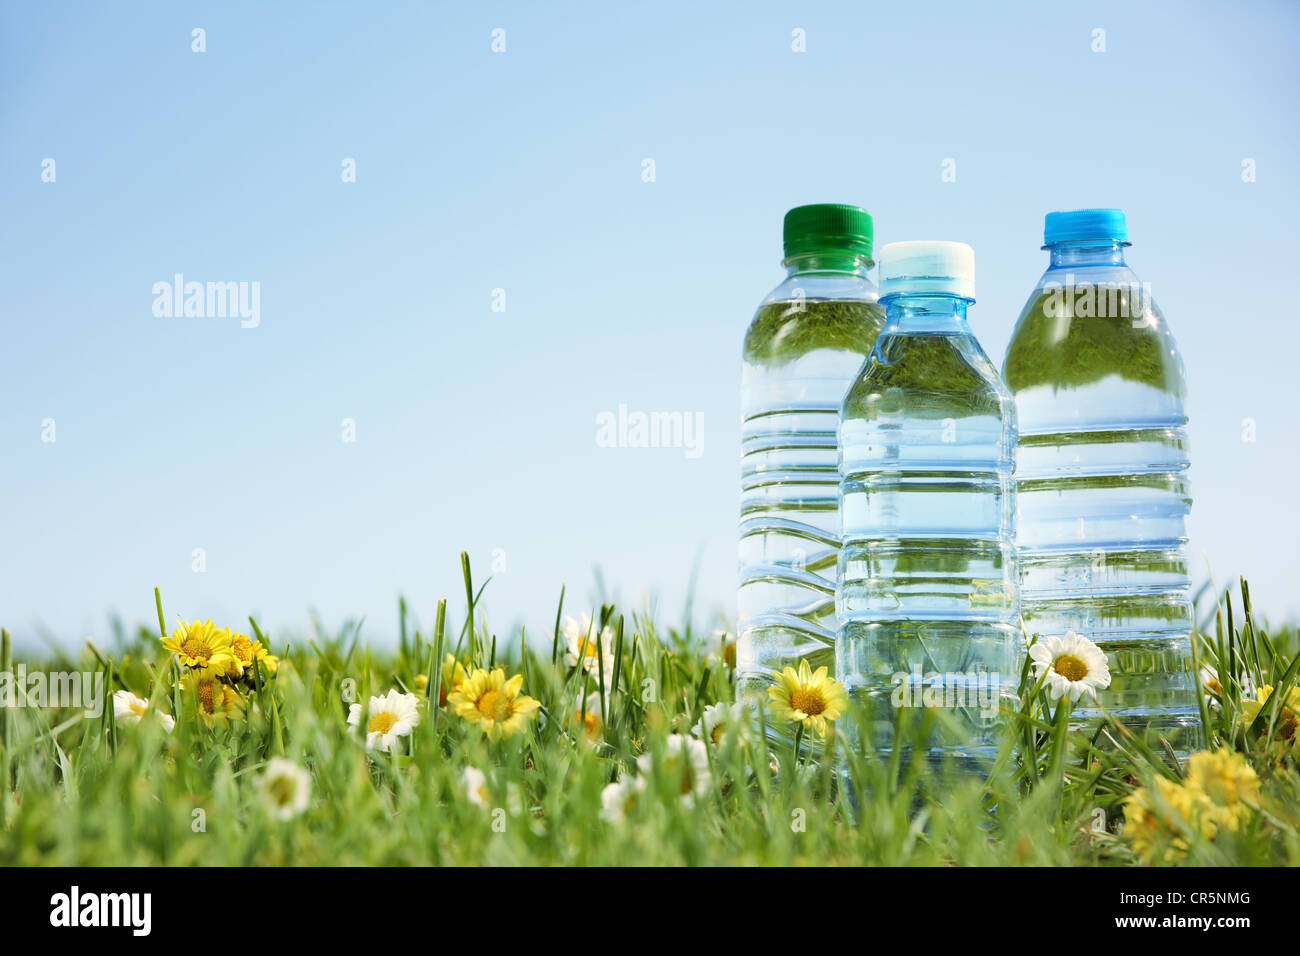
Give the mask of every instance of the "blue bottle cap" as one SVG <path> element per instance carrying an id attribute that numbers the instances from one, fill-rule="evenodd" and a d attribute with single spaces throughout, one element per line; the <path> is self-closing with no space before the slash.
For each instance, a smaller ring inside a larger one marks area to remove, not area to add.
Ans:
<path id="1" fill-rule="evenodd" d="M 1097 240 L 1110 240 L 1127 244 L 1128 237 L 1125 212 L 1121 209 L 1107 208 L 1096 208 L 1067 211 L 1050 212 L 1045 216 L 1044 231 L 1044 245 L 1049 246 L 1059 242 Z"/>

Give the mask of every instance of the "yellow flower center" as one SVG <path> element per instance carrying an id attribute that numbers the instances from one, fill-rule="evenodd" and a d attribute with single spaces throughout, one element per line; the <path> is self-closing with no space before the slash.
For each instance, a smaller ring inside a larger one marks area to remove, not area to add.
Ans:
<path id="1" fill-rule="evenodd" d="M 684 759 L 678 758 L 681 759 L 680 784 L 680 792 L 684 797 L 693 794 L 693 769 L 689 761 Z"/>
<path id="2" fill-rule="evenodd" d="M 499 721 L 505 720 L 511 714 L 511 702 L 500 692 L 496 690 L 487 690 L 479 699 L 476 705 L 477 709 L 482 716 L 488 720 Z"/>
<path id="3" fill-rule="evenodd" d="M 711 731 L 711 738 L 715 746 L 720 746 L 722 741 L 725 730 L 725 724 L 718 722 Z"/>
<path id="4" fill-rule="evenodd" d="M 1053 663 L 1053 668 L 1056 672 L 1070 681 L 1079 681 L 1087 677 L 1089 671 L 1086 663 L 1080 657 L 1070 654 L 1064 654 L 1057 657 Z"/>
<path id="5" fill-rule="evenodd" d="M 390 712 L 383 712 L 372 715 L 368 723 L 368 732 L 377 733 L 385 734 L 397 723 L 398 719 L 396 715 Z"/>
<path id="6" fill-rule="evenodd" d="M 241 664 L 251 664 L 253 657 L 253 650 L 252 643 L 248 637 L 242 635 L 233 639 L 231 649 L 235 656 Z"/>
<path id="7" fill-rule="evenodd" d="M 296 790 L 294 783 L 286 776 L 281 776 L 271 781 L 268 791 L 274 803 L 279 806 L 288 806 L 293 801 Z"/>
<path id="8" fill-rule="evenodd" d="M 811 688 L 798 688 L 791 694 L 790 706 L 794 709 L 810 716 L 820 715 L 826 708 L 825 701 L 819 689 Z"/>
<path id="9" fill-rule="evenodd" d="M 212 681 L 201 681 L 198 685 L 198 695 L 201 707 L 204 712 L 210 714 L 214 712 L 215 706 L 216 683 Z"/>
<path id="10" fill-rule="evenodd" d="M 600 737 L 601 725 L 599 714 L 589 710 L 584 713 L 581 711 L 575 711 L 574 717 L 575 721 L 581 720 L 584 725 L 585 732 L 590 737 L 594 739 Z"/>
<path id="11" fill-rule="evenodd" d="M 211 651 L 209 643 L 204 639 L 200 637 L 191 635 L 187 637 L 181 646 L 182 652 L 189 658 L 197 660 L 205 659 L 210 655 Z"/>
<path id="12" fill-rule="evenodd" d="M 1290 741 L 1294 738 L 1300 722 L 1294 712 L 1289 709 L 1284 707 L 1279 714 L 1277 718 L 1277 731 L 1283 739 Z"/>
<path id="13" fill-rule="evenodd" d="M 143 704 L 139 704 L 132 702 L 128 704 L 130 710 L 137 715 L 142 716 L 145 714 L 147 705 Z"/>

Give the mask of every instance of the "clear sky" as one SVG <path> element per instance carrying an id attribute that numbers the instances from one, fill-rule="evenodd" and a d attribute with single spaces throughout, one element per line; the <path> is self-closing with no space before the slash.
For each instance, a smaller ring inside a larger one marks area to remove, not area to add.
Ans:
<path id="1" fill-rule="evenodd" d="M 757 301 L 780 279 L 780 218 L 792 204 L 857 202 L 874 213 L 878 243 L 913 238 L 965 240 L 976 248 L 978 300 L 970 320 L 999 364 L 1017 313 L 1047 262 L 1040 249 L 1043 212 L 1099 204 L 1128 209 L 1134 269 L 1150 284 L 1182 348 L 1190 379 L 1194 568 L 1204 578 L 1204 551 L 1221 583 L 1246 573 L 1257 605 L 1275 620 L 1300 615 L 1296 353 L 1300 338 L 1290 297 L 1300 250 L 1299 5 L 1292 3 L 749 3 L 5 4 L 0 10 L 0 232 L 4 309 L 0 378 L 0 620 L 21 639 L 104 637 L 112 610 L 131 622 L 153 620 L 152 587 L 161 586 L 168 615 L 241 623 L 250 612 L 278 633 L 307 630 L 310 608 L 330 627 L 364 614 L 371 639 L 391 639 L 399 593 L 426 627 L 440 595 L 461 615 L 458 551 L 468 550 L 481 578 L 498 562 L 486 599 L 491 625 L 549 629 L 561 583 L 581 606 L 595 598 L 594 567 L 625 602 L 653 596 L 675 619 L 696 566 L 696 614 L 715 624 L 734 607 L 740 342 Z M 699 454 L 598 444 L 597 417 L 620 409 L 701 415 Z M 157 317 L 155 283 L 184 281 L 259 283 L 257 327 L 231 317 Z"/>

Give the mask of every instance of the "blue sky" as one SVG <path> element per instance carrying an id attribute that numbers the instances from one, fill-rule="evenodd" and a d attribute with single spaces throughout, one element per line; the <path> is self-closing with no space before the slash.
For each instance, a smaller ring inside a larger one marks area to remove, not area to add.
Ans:
<path id="1" fill-rule="evenodd" d="M 275 4 L 6 5 L 0 12 L 0 247 L 6 304 L 0 367 L 0 620 L 22 640 L 105 638 L 109 611 L 147 623 L 158 584 L 170 617 L 258 618 L 277 633 L 304 632 L 312 608 L 328 626 L 364 614 L 371 639 L 392 637 L 399 592 L 425 626 L 440 595 L 460 610 L 459 550 L 468 550 L 480 576 L 501 567 L 486 594 L 490 624 L 548 629 L 562 583 L 575 607 L 595 598 L 594 567 L 619 597 L 678 615 L 695 567 L 699 616 L 731 615 L 735 574 L 740 340 L 756 303 L 780 278 L 780 219 L 788 206 L 824 200 L 862 204 L 874 213 L 878 243 L 919 237 L 964 240 L 976 248 L 978 300 L 970 319 L 986 350 L 999 361 L 1017 313 L 1047 262 L 1039 248 L 1044 211 L 1094 205 L 1124 206 L 1130 217 L 1130 263 L 1152 288 L 1183 350 L 1191 388 L 1194 565 L 1204 577 L 1203 551 L 1221 582 L 1247 574 L 1257 606 L 1276 620 L 1299 616 L 1295 357 L 1300 339 L 1290 302 L 1300 210 L 1297 74 L 1300 6 L 1279 2 L 1240 6 L 1187 3 L 857 4 Z M 180 272 L 188 280 L 260 283 L 260 320 L 154 316 L 152 287 Z M 702 415 L 702 452 L 598 446 L 596 417 L 619 408 Z M 956 182 L 941 181 L 943 160 L 956 160 Z M 193 29 L 202 27 L 207 52 L 192 52 Z M 1244 159 L 1255 160 L 1256 182 L 1242 182 Z"/>

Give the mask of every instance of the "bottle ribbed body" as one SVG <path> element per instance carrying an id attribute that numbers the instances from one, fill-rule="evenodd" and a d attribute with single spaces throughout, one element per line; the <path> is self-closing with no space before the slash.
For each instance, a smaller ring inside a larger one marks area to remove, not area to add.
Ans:
<path id="1" fill-rule="evenodd" d="M 760 705 L 766 702 L 776 672 L 805 660 L 813 667 L 834 667 L 836 566 L 839 548 L 837 429 L 840 404 L 883 322 L 873 286 L 861 276 L 794 276 L 760 307 L 747 336 L 742 377 L 742 443 L 739 554 L 737 692 Z M 794 728 L 767 724 L 773 738 L 791 739 Z"/>
<path id="2" fill-rule="evenodd" d="M 1030 634 L 1055 635 L 1073 631 L 1093 640 L 1107 655 L 1112 681 L 1091 707 L 1086 697 L 1074 713 L 1081 722 L 1100 719 L 1102 707 L 1160 748 L 1160 736 L 1183 755 L 1200 745 L 1201 732 L 1189 637 L 1193 625 L 1187 562 L 1187 519 L 1191 504 L 1183 367 L 1175 343 L 1147 287 L 1124 264 L 1121 243 L 1062 248 L 1023 310 L 1009 347 L 1004 372 L 1016 398 L 1020 431 L 1016 468 L 1023 621 Z"/>
<path id="3" fill-rule="evenodd" d="M 839 569 L 837 671 L 856 709 L 846 728 L 851 748 L 880 757 L 902 747 L 934 764 L 986 769 L 1000 745 L 1006 722 L 999 709 L 1015 699 L 1020 659 L 1015 538 L 1014 450 L 1016 438 L 1014 402 L 964 320 L 965 302 L 950 299 L 922 300 L 926 308 L 910 312 L 910 299 L 889 299 L 888 325 L 845 399 L 840 426 L 842 541 Z M 917 727 L 926 714 L 932 722 L 924 737 L 895 738 L 899 726 Z"/>

